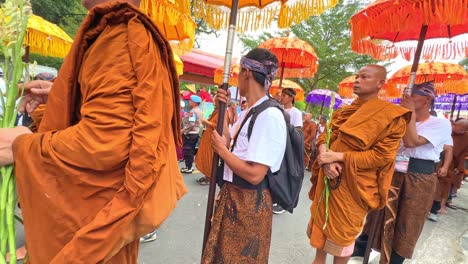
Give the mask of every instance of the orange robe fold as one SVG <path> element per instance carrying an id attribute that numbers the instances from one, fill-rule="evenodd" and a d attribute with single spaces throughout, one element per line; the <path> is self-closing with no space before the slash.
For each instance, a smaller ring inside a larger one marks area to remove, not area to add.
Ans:
<path id="1" fill-rule="evenodd" d="M 311 245 L 317 248 L 323 248 L 326 240 L 341 247 L 350 246 L 361 231 L 364 219 L 369 210 L 381 208 L 385 205 L 394 170 L 395 158 L 401 140 L 406 130 L 406 125 L 409 120 L 410 112 L 403 108 L 376 98 L 364 103 L 357 100 L 351 105 L 341 108 L 334 113 L 331 121 L 332 131 L 330 146 L 331 151 L 344 152 L 344 158 L 341 183 L 337 189 L 330 191 L 329 206 L 329 216 L 327 225 L 324 230 L 325 202 L 321 197 L 324 186 L 324 176 L 323 171 L 315 162 L 313 174 L 315 178 L 309 195 L 313 203 L 311 207 L 311 218 L 309 224 L 309 232 Z M 326 132 L 319 137 L 318 145 L 325 143 Z"/>
<path id="2" fill-rule="evenodd" d="M 198 150 L 195 159 L 195 163 L 198 170 L 204 175 L 211 178 L 212 168 L 212 162 L 214 153 L 211 142 L 211 136 L 213 132 L 216 128 L 218 116 L 218 111 L 216 108 L 210 116 L 208 120 L 213 126 L 207 126 L 201 137 Z"/>
<path id="3" fill-rule="evenodd" d="M 310 122 L 304 122 L 303 126 L 304 142 L 304 163 L 306 168 L 309 168 L 312 162 L 313 162 L 312 159 L 311 155 L 312 149 L 313 139 L 315 138 L 317 130 L 317 126 L 314 122 L 308 121 Z"/>
<path id="4" fill-rule="evenodd" d="M 26 242 L 29 255 L 29 263 L 136 263 L 138 252 L 138 238 L 159 226 L 170 213 L 187 190 L 178 169 L 175 146 L 180 143 L 179 98 L 178 81 L 170 47 L 150 19 L 129 4 L 113 2 L 97 6 L 86 17 L 76 37 L 70 53 L 66 58 L 51 91 L 38 133 L 20 136 L 14 143 L 15 169 L 19 199 L 23 212 Z"/>

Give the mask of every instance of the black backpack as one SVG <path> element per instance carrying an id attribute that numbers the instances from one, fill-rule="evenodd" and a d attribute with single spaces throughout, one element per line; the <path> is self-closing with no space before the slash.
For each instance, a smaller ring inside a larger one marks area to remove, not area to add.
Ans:
<path id="1" fill-rule="evenodd" d="M 239 131 L 241 130 L 247 120 L 251 117 L 248 129 L 248 139 L 250 139 L 255 121 L 259 114 L 270 107 L 277 107 L 282 112 L 285 119 L 287 130 L 287 135 L 286 148 L 282 163 L 280 168 L 277 172 L 273 173 L 269 170 L 264 180 L 267 182 L 272 198 L 273 202 L 277 203 L 284 209 L 292 213 L 294 208 L 297 206 L 304 176 L 304 138 L 302 130 L 297 129 L 292 125 L 290 123 L 290 117 L 279 104 L 278 102 L 272 99 L 268 99 L 257 106 L 252 108 L 241 124 Z M 235 175 L 233 176 L 239 178 L 236 182 L 248 183 L 239 177 Z M 234 146 L 237 140 L 237 134 L 234 140 Z M 265 184 L 261 183 L 257 186 L 259 187 Z"/>

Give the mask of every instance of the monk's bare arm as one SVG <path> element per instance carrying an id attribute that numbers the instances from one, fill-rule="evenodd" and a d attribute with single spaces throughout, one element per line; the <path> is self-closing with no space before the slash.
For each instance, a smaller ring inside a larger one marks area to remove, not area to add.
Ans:
<path id="1" fill-rule="evenodd" d="M 408 148 L 412 148 L 430 143 L 427 139 L 418 135 L 416 129 L 416 115 L 414 111 L 411 116 L 411 119 L 407 127 L 407 129 L 403 139 L 404 146 Z"/>
<path id="2" fill-rule="evenodd" d="M 441 177 L 445 177 L 447 175 L 448 169 L 452 161 L 453 157 L 453 147 L 449 145 L 444 145 L 444 155 L 443 166 L 438 169 L 437 174 L 437 175 Z"/>

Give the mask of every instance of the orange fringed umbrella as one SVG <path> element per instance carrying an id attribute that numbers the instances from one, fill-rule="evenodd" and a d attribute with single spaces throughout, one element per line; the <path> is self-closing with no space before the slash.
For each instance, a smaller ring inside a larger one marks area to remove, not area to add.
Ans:
<path id="1" fill-rule="evenodd" d="M 280 87 L 279 82 L 280 84 L 280 79 L 277 79 L 273 81 L 269 91 L 271 95 L 275 95 L 277 93 L 282 91 L 282 89 L 287 88 L 291 88 L 295 90 L 296 92 L 295 101 L 304 101 L 305 97 L 303 88 L 297 83 L 290 80 L 283 80 L 281 88 Z"/>
<path id="2" fill-rule="evenodd" d="M 294 78 L 313 77 L 318 68 L 318 58 L 312 46 L 306 42 L 297 38 L 281 37 L 272 38 L 260 44 L 259 48 L 269 49 L 278 59 L 279 69 L 280 74 L 279 89 L 282 87 L 282 80 L 285 78 Z M 287 68 L 288 72 L 284 72 Z"/>
<path id="3" fill-rule="evenodd" d="M 408 61 L 414 53 L 414 59 L 411 73 L 415 75 L 421 54 L 425 60 L 438 58 L 445 59 L 451 59 L 468 55 L 468 42 L 464 33 L 468 32 L 468 0 L 378 0 L 351 17 L 351 48 L 358 53 L 368 54 L 377 59 L 384 59 L 395 58 L 399 53 Z M 410 78 L 408 86 L 409 90 L 414 86 L 414 79 Z M 411 43 L 397 43 L 418 40 L 416 49 Z M 430 40 L 423 46 L 426 39 Z"/>
<path id="4" fill-rule="evenodd" d="M 190 0 L 142 0 L 140 3 L 140 9 L 151 18 L 169 41 L 172 47 L 178 54 L 182 54 L 191 50 L 194 43 L 196 24 L 191 16 L 190 5 Z"/>
<path id="5" fill-rule="evenodd" d="M 415 83 L 420 83 L 428 81 L 433 81 L 436 83 L 441 83 L 447 80 L 460 80 L 466 78 L 468 78 L 468 74 L 465 70 L 460 64 L 441 62 L 430 62 L 419 64 L 416 74 Z M 411 65 L 402 68 L 393 74 L 391 78 L 387 79 L 389 83 L 395 83 L 400 84 L 408 82 L 411 72 Z"/>
<path id="6" fill-rule="evenodd" d="M 458 80 L 449 80 L 442 83 L 436 84 L 435 85 L 435 89 L 437 94 L 439 95 L 451 93 L 461 95 L 468 94 L 468 78 L 464 78 L 466 79 Z"/>
<path id="7" fill-rule="evenodd" d="M 283 0 L 238 0 L 238 9 L 237 16 L 239 21 L 237 29 L 240 32 L 252 31 L 269 28 L 273 21 L 277 18 L 278 28 L 287 28 L 293 24 L 297 24 L 313 15 L 319 15 L 327 9 L 335 6 L 339 0 L 297 0 L 293 1 Z M 194 16 L 205 20 L 209 26 L 215 29 L 227 29 L 229 25 L 230 10 L 233 5 L 233 1 L 229 0 L 194 0 Z"/>

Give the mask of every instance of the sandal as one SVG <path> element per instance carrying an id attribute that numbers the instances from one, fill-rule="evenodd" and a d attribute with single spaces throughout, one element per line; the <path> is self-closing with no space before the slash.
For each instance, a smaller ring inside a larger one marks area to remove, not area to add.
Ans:
<path id="1" fill-rule="evenodd" d="M 196 180 L 199 184 L 200 183 L 205 180 L 205 177 L 202 177 Z"/>
<path id="2" fill-rule="evenodd" d="M 454 204 L 453 206 L 452 202 L 447 202 L 446 204 L 446 208 L 447 207 L 451 209 L 456 210 L 458 209 Z"/>

